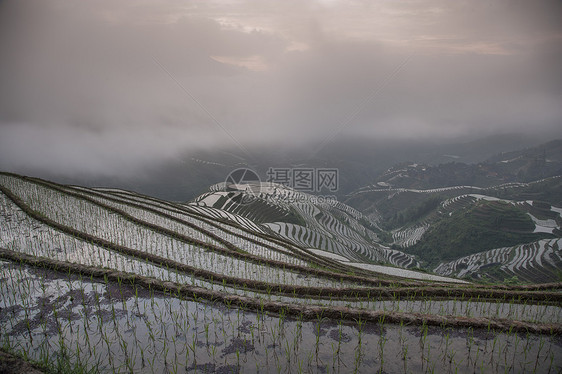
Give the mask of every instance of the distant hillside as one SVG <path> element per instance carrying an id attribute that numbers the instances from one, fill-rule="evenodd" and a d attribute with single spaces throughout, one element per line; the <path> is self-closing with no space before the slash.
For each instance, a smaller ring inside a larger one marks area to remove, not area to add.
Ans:
<path id="1" fill-rule="evenodd" d="M 383 244 L 410 254 L 421 260 L 422 266 L 444 276 L 455 276 L 481 280 L 539 282 L 556 281 L 562 273 L 562 255 L 560 242 L 562 235 L 562 141 L 556 140 L 536 147 L 501 153 L 477 164 L 470 165 L 458 162 L 434 166 L 413 162 L 397 164 L 375 178 L 375 182 L 348 194 L 344 202 L 362 213 L 382 229 L 377 234 Z"/>
<path id="2" fill-rule="evenodd" d="M 428 263 L 435 264 L 442 260 L 450 260 L 475 253 L 495 248 L 511 246 L 524 243 L 528 243 L 545 238 L 552 238 L 553 234 L 541 233 L 534 233 L 535 225 L 529 215 L 519 207 L 502 201 L 491 201 L 481 200 L 467 210 L 457 211 L 445 217 L 429 229 L 418 243 L 407 249 L 409 253 L 415 254 Z"/>
<path id="3" fill-rule="evenodd" d="M 415 162 L 404 162 L 396 164 L 374 179 L 372 184 L 357 190 L 392 188 L 421 189 L 427 189 L 466 185 L 484 188 L 506 183 L 517 182 L 527 182 L 562 174 L 562 140 L 556 140 L 535 147 L 517 151 L 500 153 L 484 161 L 472 164 L 457 162 L 442 163 L 437 165 L 431 165 Z"/>
<path id="4" fill-rule="evenodd" d="M 562 140 L 555 140 L 539 146 L 518 151 L 500 153 L 479 164 L 468 164 L 453 162 L 433 166 L 411 162 L 396 164 L 374 179 L 373 183 L 364 186 L 347 195 L 342 201 L 368 215 L 379 216 L 382 227 L 390 229 L 412 222 L 420 218 L 420 213 L 428 208 L 428 200 L 442 200 L 464 194 L 479 193 L 511 200 L 539 200 L 558 206 L 562 206 L 562 186 L 560 180 L 549 178 L 555 176 L 562 175 Z M 541 180 L 540 184 L 530 182 Z"/>

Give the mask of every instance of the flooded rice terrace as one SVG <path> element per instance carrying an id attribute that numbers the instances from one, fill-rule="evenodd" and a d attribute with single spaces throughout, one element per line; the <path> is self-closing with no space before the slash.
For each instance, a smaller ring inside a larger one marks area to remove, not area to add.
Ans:
<path id="1" fill-rule="evenodd" d="M 486 330 L 397 325 L 385 323 L 345 322 L 323 319 L 311 320 L 228 308 L 224 304 L 180 299 L 172 295 L 122 284 L 30 267 L 2 260 L 0 267 L 0 344 L 34 360 L 44 362 L 71 361 L 103 373 L 122 372 L 147 373 L 295 373 L 452 372 L 466 373 L 483 372 L 516 372 L 558 373 L 562 367 L 562 339 L 558 336 L 495 332 Z"/>

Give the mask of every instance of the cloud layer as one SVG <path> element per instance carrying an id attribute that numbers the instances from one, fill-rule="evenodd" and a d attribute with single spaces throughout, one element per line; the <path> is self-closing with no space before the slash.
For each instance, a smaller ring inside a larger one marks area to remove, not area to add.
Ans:
<path id="1" fill-rule="evenodd" d="M 562 8 L 560 1 L 507 1 L 487 2 L 461 1 L 262 1 L 95 1 L 73 2 L 53 0 L 32 1 L 6 0 L 0 4 L 0 169 L 20 170 L 33 168 L 61 173 L 121 174 L 196 150 L 235 146 L 246 149 L 266 144 L 308 145 L 322 149 L 341 136 L 381 139 L 403 139 L 473 137 L 500 132 L 530 132 L 560 135 L 562 112 L 562 75 L 558 73 L 562 60 Z"/>

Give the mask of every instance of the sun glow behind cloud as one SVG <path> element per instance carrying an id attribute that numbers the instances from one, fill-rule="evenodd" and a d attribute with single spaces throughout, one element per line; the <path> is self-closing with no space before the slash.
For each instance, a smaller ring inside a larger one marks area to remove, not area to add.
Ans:
<path id="1" fill-rule="evenodd" d="M 251 55 L 253 56 L 243 57 L 221 56 L 209 56 L 214 60 L 221 63 L 242 67 L 250 70 L 258 72 L 267 70 L 268 66 L 263 57 L 259 55 Z"/>

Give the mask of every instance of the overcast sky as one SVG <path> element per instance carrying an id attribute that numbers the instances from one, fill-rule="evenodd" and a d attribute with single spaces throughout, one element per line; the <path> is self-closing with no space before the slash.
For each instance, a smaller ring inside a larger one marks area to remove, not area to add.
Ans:
<path id="1" fill-rule="evenodd" d="M 235 1 L 130 0 L 126 1 L 0 0 L 0 169 L 19 170 L 39 169 L 62 173 L 96 173 L 108 175 L 136 170 L 141 165 L 177 157 L 193 150 L 227 146 L 251 149 L 255 144 L 310 144 L 324 148 L 340 136 L 380 139 L 408 139 L 476 137 L 498 132 L 540 132 L 562 137 L 562 1 L 448 1 L 341 1 L 337 0 Z"/>

